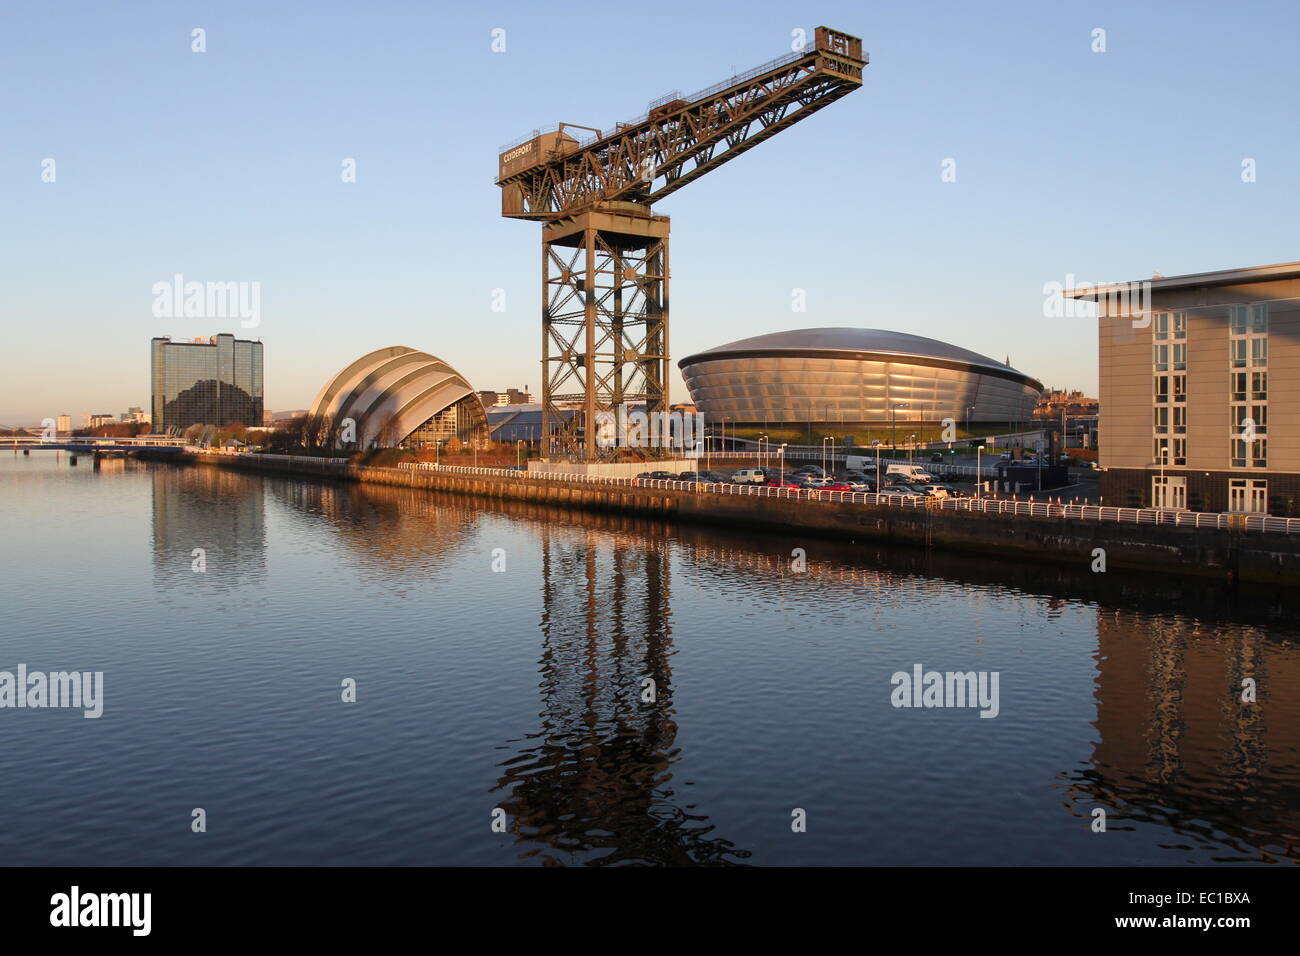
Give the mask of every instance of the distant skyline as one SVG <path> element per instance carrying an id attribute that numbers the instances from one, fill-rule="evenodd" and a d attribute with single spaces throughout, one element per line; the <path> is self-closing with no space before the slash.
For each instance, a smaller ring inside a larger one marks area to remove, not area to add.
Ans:
<path id="1" fill-rule="evenodd" d="M 441 356 L 480 390 L 526 387 L 540 395 L 538 225 L 501 219 L 495 176 L 499 145 L 558 120 L 609 129 L 673 88 L 689 93 L 788 52 L 793 31 L 825 24 L 862 37 L 871 59 L 860 90 L 655 206 L 672 219 L 672 360 L 739 338 L 794 328 L 854 325 L 933 337 L 1010 363 L 1048 386 L 1096 393 L 1096 325 L 1087 316 L 1046 317 L 1044 287 L 1076 281 L 1115 281 L 1300 260 L 1300 132 L 1293 121 L 1300 96 L 1300 4 L 1126 3 L 918 3 L 880 10 L 861 3 L 680 3 L 571 18 L 535 4 L 160 2 L 58 5 L 12 0 L 0 6 L 0 56 L 10 81 L 0 85 L 6 145 L 0 156 L 0 280 L 6 331 L 0 425 L 149 406 L 149 339 L 231 333 L 265 342 L 266 408 L 305 408 L 332 374 L 372 348 L 402 344 Z M 258 289 L 256 325 L 235 317 L 158 315 L 155 287 L 176 277 Z M 202 29 L 206 52 L 192 52 L 194 29 Z M 689 398 L 675 373 L 673 400 Z"/>

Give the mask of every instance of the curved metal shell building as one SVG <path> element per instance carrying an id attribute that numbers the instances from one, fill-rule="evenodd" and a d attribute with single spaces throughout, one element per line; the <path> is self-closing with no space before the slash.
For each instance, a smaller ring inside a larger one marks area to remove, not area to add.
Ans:
<path id="1" fill-rule="evenodd" d="M 329 420 L 337 429 L 346 418 L 354 421 L 358 448 L 418 445 L 456 437 L 463 442 L 484 434 L 487 422 L 482 404 L 468 381 L 447 363 L 431 354 L 403 346 L 393 346 L 370 352 L 345 367 L 326 383 L 313 402 L 308 414 Z"/>
<path id="2" fill-rule="evenodd" d="M 888 424 L 893 414 L 898 423 L 976 422 L 1003 423 L 1028 420 L 1043 389 L 1041 382 L 1005 364 L 965 349 L 922 336 L 876 329 L 846 328 L 813 328 L 766 334 L 726 344 L 686 357 L 678 363 L 694 403 L 710 422 L 726 421 L 746 425 L 798 422 Z"/>

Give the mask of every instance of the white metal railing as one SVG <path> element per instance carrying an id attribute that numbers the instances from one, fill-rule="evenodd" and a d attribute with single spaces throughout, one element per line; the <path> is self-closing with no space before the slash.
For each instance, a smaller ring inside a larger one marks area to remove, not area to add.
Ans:
<path id="1" fill-rule="evenodd" d="M 671 480 L 611 477 L 598 475 L 524 471 L 514 469 L 442 465 L 430 462 L 402 462 L 398 468 L 471 476 L 500 477 L 521 480 L 535 479 L 717 494 L 833 501 L 907 508 L 936 508 L 940 510 L 1141 524 L 1158 524 L 1185 527 L 1227 529 L 1236 526 L 1244 530 L 1278 533 L 1300 533 L 1300 519 L 1256 514 L 1210 513 L 1177 510 L 1125 508 L 987 498 L 941 498 L 754 485 L 720 484 Z"/>

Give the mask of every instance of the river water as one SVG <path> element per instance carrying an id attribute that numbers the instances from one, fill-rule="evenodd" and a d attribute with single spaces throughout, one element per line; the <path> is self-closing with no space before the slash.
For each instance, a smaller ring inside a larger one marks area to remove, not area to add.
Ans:
<path id="1" fill-rule="evenodd" d="M 0 670 L 103 672 L 102 716 L 88 720 L 78 708 L 0 708 L 0 860 L 10 864 L 748 864 L 1293 864 L 1300 860 L 1300 640 L 1294 598 L 1167 578 L 1040 567 L 979 556 L 955 556 L 497 503 L 420 492 L 129 461 L 70 467 L 66 452 L 0 453 Z M 894 674 L 932 671 L 997 675 L 995 706 L 901 707 Z"/>

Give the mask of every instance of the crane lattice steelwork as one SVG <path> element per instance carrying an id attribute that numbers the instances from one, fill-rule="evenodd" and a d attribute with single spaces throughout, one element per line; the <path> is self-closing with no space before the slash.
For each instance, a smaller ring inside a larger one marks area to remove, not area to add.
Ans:
<path id="1" fill-rule="evenodd" d="M 813 44 L 686 98 L 675 93 L 654 102 L 645 116 L 605 132 L 563 123 L 551 131 L 538 130 L 501 150 L 497 183 L 502 189 L 502 216 L 542 222 L 542 436 L 544 457 L 594 460 L 613 457 L 625 438 L 609 429 L 598 441 L 597 416 L 625 404 L 643 404 L 650 414 L 668 412 L 669 218 L 652 214 L 652 204 L 861 86 L 866 59 L 860 39 L 819 26 Z M 584 139 L 569 134 L 568 130 L 586 130 Z"/>

